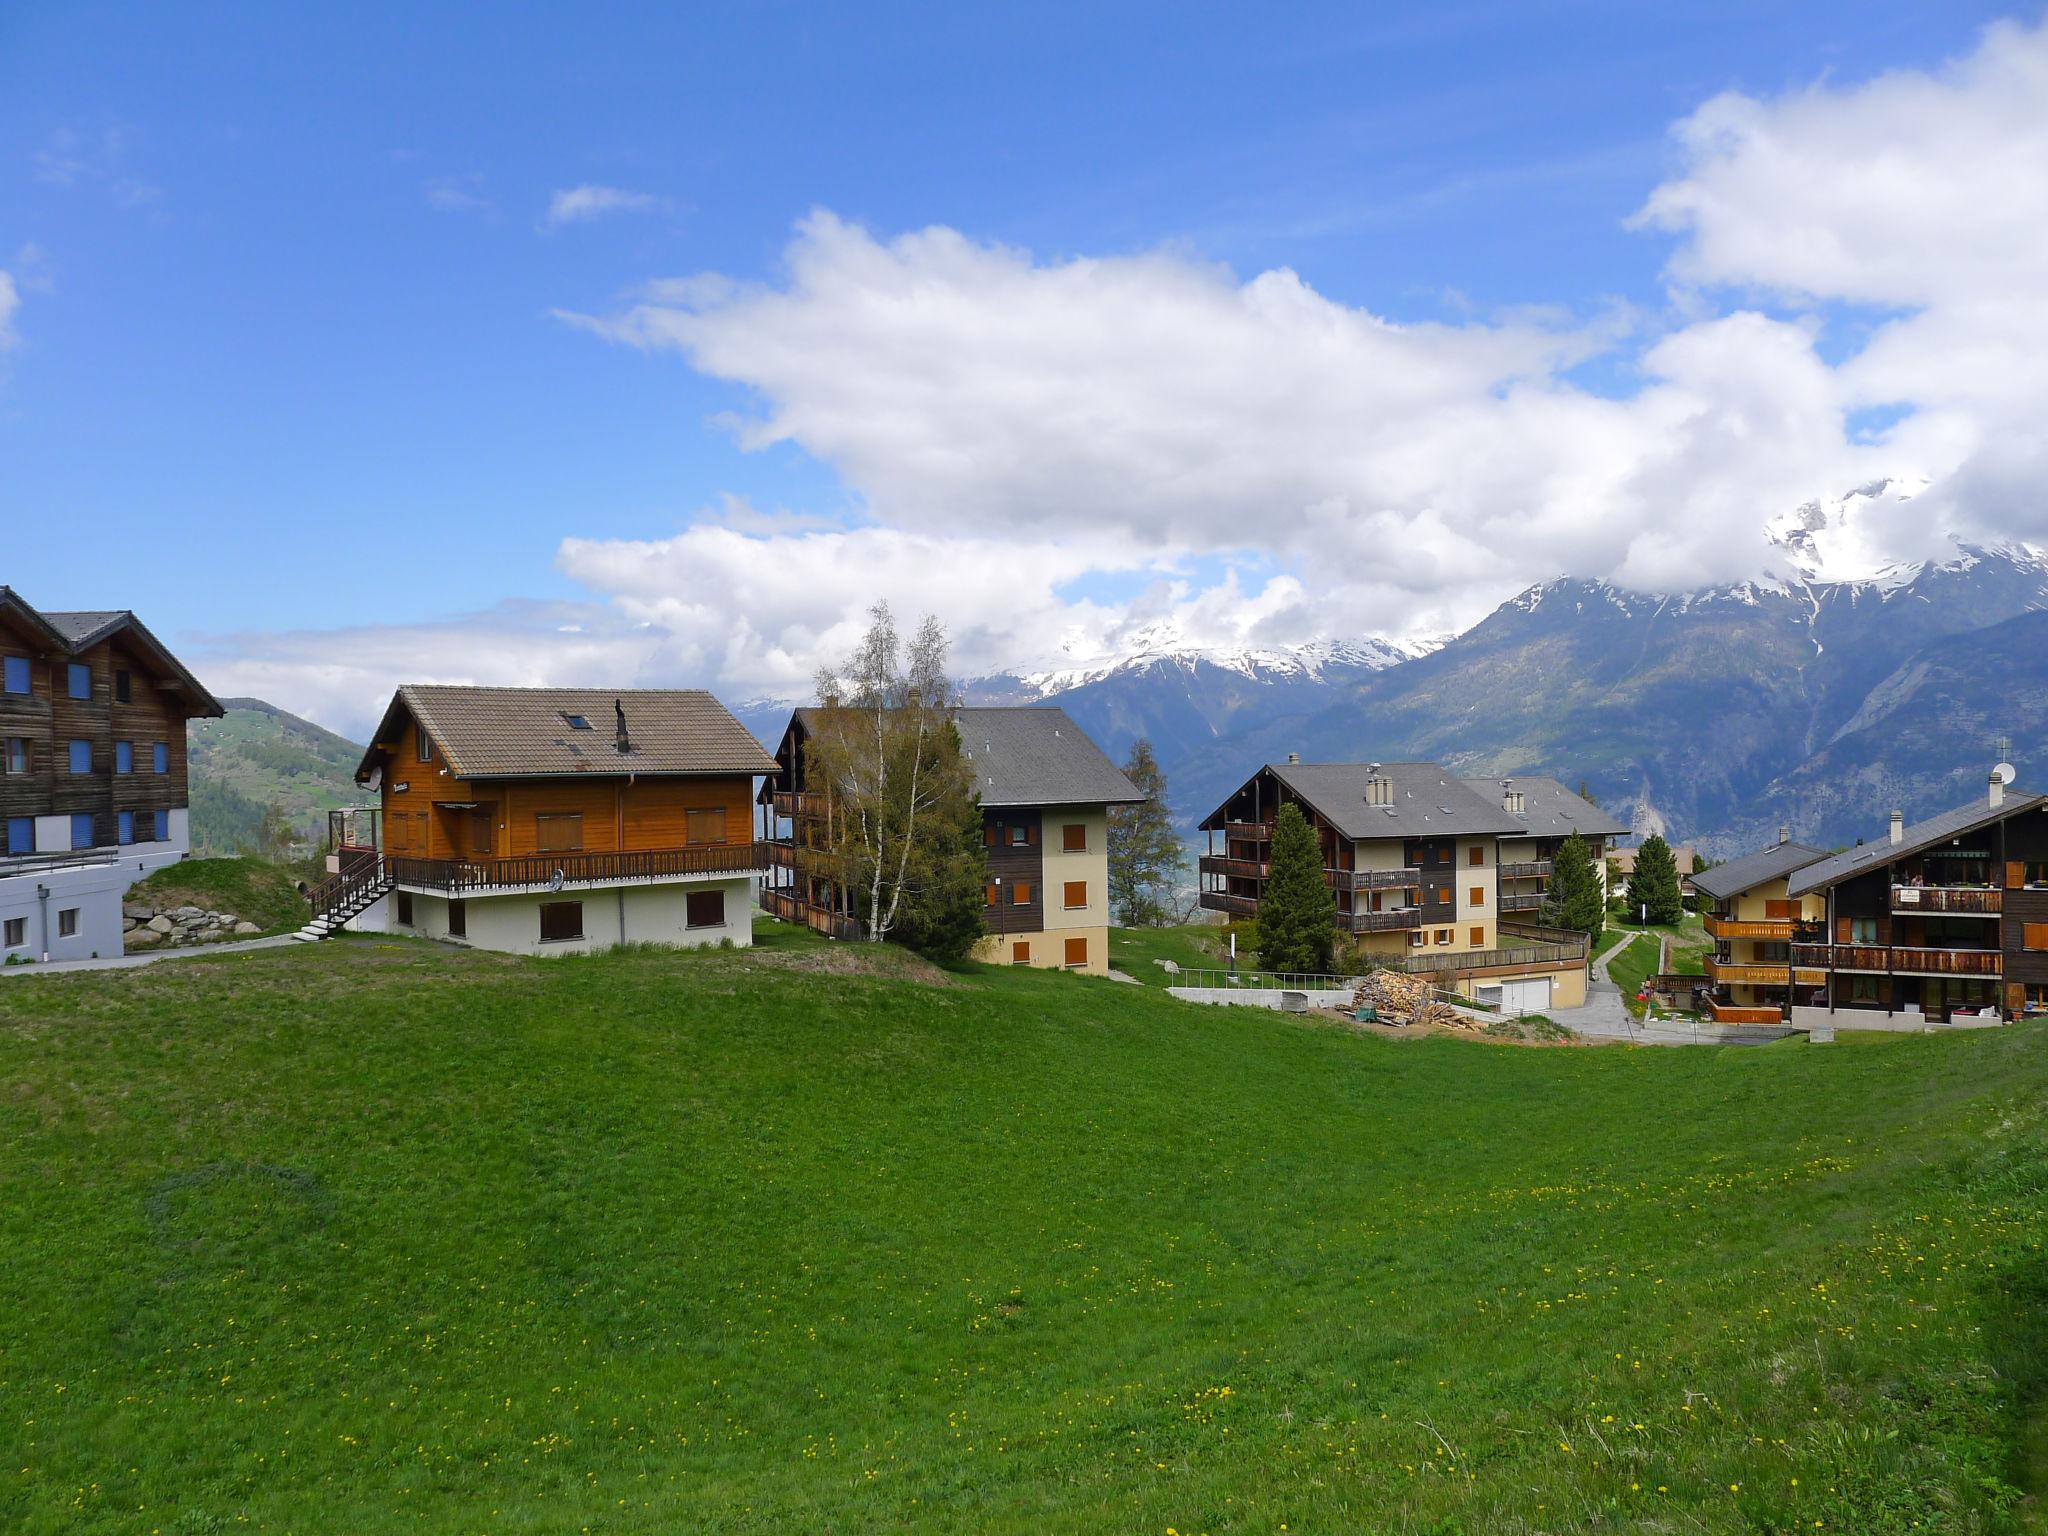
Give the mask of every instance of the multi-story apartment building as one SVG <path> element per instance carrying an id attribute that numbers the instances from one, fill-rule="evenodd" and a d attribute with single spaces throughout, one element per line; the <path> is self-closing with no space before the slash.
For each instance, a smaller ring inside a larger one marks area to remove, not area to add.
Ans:
<path id="1" fill-rule="evenodd" d="M 1793 964 L 1793 942 L 1823 936 L 1826 900 L 1817 891 L 1791 896 L 1788 883 L 1796 873 L 1829 857 L 1825 851 L 1794 843 L 1783 831 L 1776 845 L 1711 868 L 1692 877 L 1694 889 L 1711 907 L 1703 913 L 1704 926 L 1715 947 L 1704 963 L 1709 990 L 1706 1010 L 1718 1023 L 1779 1023 L 1790 1006 L 1810 1003 L 1827 981 L 1822 971 Z"/>
<path id="2" fill-rule="evenodd" d="M 1235 916 L 1256 917 L 1268 869 L 1274 814 L 1286 802 L 1300 806 L 1321 842 L 1326 879 L 1335 892 L 1338 928 L 1365 958 L 1390 968 L 1445 976 L 1458 990 L 1479 1000 L 1525 1010 L 1578 1006 L 1585 1001 L 1587 952 L 1585 935 L 1540 927 L 1535 921 L 1556 844 L 1576 829 L 1594 840 L 1594 854 L 1619 825 L 1553 780 L 1465 780 L 1432 763 L 1305 764 L 1292 760 L 1262 767 L 1202 822 L 1210 848 L 1199 860 L 1202 907 Z M 1513 911 L 1503 909 L 1503 889 L 1517 899 Z M 1504 888 L 1503 859 L 1514 869 Z"/>
<path id="3" fill-rule="evenodd" d="M 2015 792 L 1994 772 L 1983 798 L 1911 826 L 1894 810 L 1887 837 L 1808 864 L 1789 876 L 1787 897 L 1819 901 L 1819 932 L 1791 941 L 1792 965 L 1820 977 L 1820 988 L 1808 1001 L 1795 1000 L 1791 1022 L 1802 1027 L 1842 1024 L 1862 1028 L 1910 1028 L 2048 1013 L 2048 796 Z"/>
<path id="4" fill-rule="evenodd" d="M 600 950 L 624 943 L 750 943 L 753 885 L 764 855 L 752 838 L 750 809 L 755 776 L 772 772 L 776 764 L 720 702 L 704 691 L 415 686 L 398 688 L 355 775 L 381 797 L 376 812 L 340 814 L 332 878 L 313 893 L 314 919 L 304 936 L 317 938 L 340 927 L 409 933 L 510 952 L 549 954 Z"/>
<path id="5" fill-rule="evenodd" d="M 984 936 L 975 953 L 984 961 L 1107 974 L 1109 910 L 1107 845 L 1109 809 L 1145 798 L 1098 746 L 1057 707 L 960 707 L 951 712 L 963 753 L 976 776 L 988 868 L 984 897 Z M 769 845 L 770 871 L 761 896 L 768 912 L 844 939 L 863 932 L 858 896 L 836 879 L 823 832 L 834 810 L 828 786 L 812 781 L 805 748 L 819 716 L 815 709 L 795 710 L 775 752 L 776 771 L 760 791 L 761 836 Z"/>
<path id="6" fill-rule="evenodd" d="M 1606 849 L 1627 828 L 1596 805 L 1546 775 L 1511 778 L 1467 778 L 1460 781 L 1483 798 L 1497 798 L 1504 812 L 1522 828 L 1502 836 L 1498 852 L 1499 910 L 1503 915 L 1532 917 L 1542 910 L 1547 898 L 1556 850 L 1574 832 L 1586 839 L 1604 893 L 1607 876 Z"/>
<path id="7" fill-rule="evenodd" d="M 123 951 L 121 900 L 136 879 L 184 856 L 189 849 L 186 720 L 222 715 L 222 707 L 130 611 L 38 612 L 11 590 L 0 585 L 0 915 L 0 962 L 118 955 Z"/>

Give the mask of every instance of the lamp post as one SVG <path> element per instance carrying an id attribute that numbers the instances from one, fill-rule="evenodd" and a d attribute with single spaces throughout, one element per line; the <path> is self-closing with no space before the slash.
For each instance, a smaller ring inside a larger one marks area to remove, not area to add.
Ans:
<path id="1" fill-rule="evenodd" d="M 997 921 L 998 943 L 998 963 L 1003 963 L 1002 953 L 1006 936 L 1006 928 L 1003 910 L 1003 878 L 997 874 L 993 880 Z"/>

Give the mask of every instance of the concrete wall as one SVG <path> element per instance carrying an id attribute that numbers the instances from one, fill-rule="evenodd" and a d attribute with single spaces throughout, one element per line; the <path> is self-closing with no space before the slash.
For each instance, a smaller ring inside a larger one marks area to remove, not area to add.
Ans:
<path id="1" fill-rule="evenodd" d="M 1847 1008 L 1831 1011 L 1826 1008 L 1795 1006 L 1791 1011 L 1790 1024 L 1797 1030 L 1833 1032 L 1841 1030 L 1926 1033 L 1944 1030 L 1994 1028 L 2006 1022 L 1998 1015 L 1968 1017 L 1939 1022 L 1930 1020 L 1916 1008 L 1904 1008 L 1892 1013 L 1867 1008 Z"/>
<path id="2" fill-rule="evenodd" d="M 1282 1008 L 1283 990 L 1275 988 L 1188 987 L 1172 987 L 1167 990 L 1175 998 L 1194 1003 L 1253 1007 L 1277 1010 Z M 1349 1009 L 1353 996 L 1352 990 L 1306 991 L 1306 1006 L 1311 1008 Z"/>
<path id="3" fill-rule="evenodd" d="M 457 938 L 448 934 L 448 899 L 412 892 L 412 926 L 398 923 L 396 894 L 382 899 L 349 924 L 350 930 L 407 934 L 499 951 L 542 956 L 603 951 L 623 942 L 692 947 L 729 941 L 736 946 L 750 945 L 754 896 L 752 878 L 744 875 L 678 882 L 570 887 L 559 893 L 539 892 L 470 897 L 465 904 L 466 936 Z M 540 937 L 540 905 L 562 899 L 583 903 L 583 937 L 577 940 L 543 941 Z M 724 924 L 712 927 L 687 926 L 687 895 L 716 888 L 725 892 Z"/>
<path id="4" fill-rule="evenodd" d="M 81 866 L 0 879 L 0 962 L 114 957 L 123 954 L 121 902 L 128 889 L 140 875 L 136 861 L 125 859 L 117 863 Z M 59 937 L 60 913 L 69 910 L 78 912 L 78 931 L 73 937 Z M 23 919 L 23 943 L 6 947 L 6 919 Z"/>

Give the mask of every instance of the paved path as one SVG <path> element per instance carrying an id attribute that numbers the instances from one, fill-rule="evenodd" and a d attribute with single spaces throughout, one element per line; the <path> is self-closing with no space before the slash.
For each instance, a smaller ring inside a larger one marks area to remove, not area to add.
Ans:
<path id="1" fill-rule="evenodd" d="M 1619 987 L 1610 980 L 1608 964 L 1636 935 L 1624 932 L 1617 941 L 1593 961 L 1589 972 L 1587 1004 L 1577 1009 L 1552 1009 L 1547 1016 L 1560 1025 L 1588 1038 L 1626 1040 L 1639 1044 L 1666 1045 L 1707 1044 L 1750 1045 L 1767 1043 L 1793 1031 L 1757 1026 L 1733 1026 L 1687 1020 L 1642 1021 L 1630 1015 Z"/>
<path id="2" fill-rule="evenodd" d="M 0 978 L 18 977 L 87 971 L 101 971 L 137 968 L 160 962 L 223 954 L 246 952 L 283 946 L 297 942 L 292 934 L 287 934 L 225 943 L 183 947 L 164 950 L 148 950 L 106 958 L 56 961 L 0 967 Z"/>

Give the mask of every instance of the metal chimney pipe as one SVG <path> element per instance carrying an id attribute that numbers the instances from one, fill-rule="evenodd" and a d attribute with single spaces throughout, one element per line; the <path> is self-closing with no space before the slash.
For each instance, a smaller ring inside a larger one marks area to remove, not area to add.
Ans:
<path id="1" fill-rule="evenodd" d="M 1990 809 L 1996 810 L 2002 806 L 2004 791 L 2004 781 L 1998 772 L 1994 771 L 1989 775 L 1988 792 L 1988 804 Z"/>
<path id="2" fill-rule="evenodd" d="M 630 740 L 622 705 L 616 697 L 614 701 L 616 720 L 615 750 L 622 755 L 630 752 Z"/>

